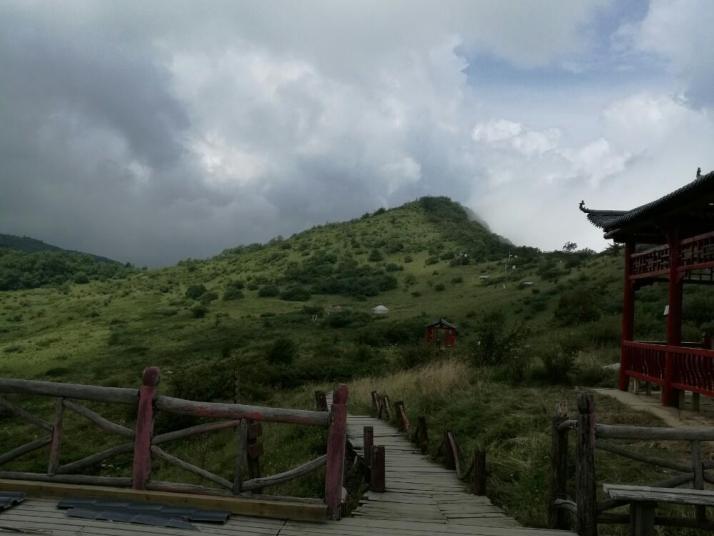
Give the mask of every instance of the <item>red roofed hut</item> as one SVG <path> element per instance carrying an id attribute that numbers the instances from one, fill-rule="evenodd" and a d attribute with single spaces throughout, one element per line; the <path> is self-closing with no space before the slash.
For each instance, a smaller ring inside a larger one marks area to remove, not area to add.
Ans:
<path id="1" fill-rule="evenodd" d="M 691 391 L 697 408 L 699 394 L 714 398 L 714 353 L 710 343 L 686 343 L 682 341 L 682 297 L 684 284 L 714 284 L 714 172 L 702 176 L 698 170 L 696 180 L 661 198 L 631 210 L 588 210 L 581 201 L 580 208 L 592 223 L 604 230 L 604 237 L 625 245 L 624 287 L 619 382 L 619 389 L 627 391 L 630 378 L 660 385 L 662 405 L 679 406 L 684 392 Z M 665 281 L 668 285 L 667 341 L 657 342 L 634 341 L 635 299 L 637 289 L 657 281 Z"/>
<path id="2" fill-rule="evenodd" d="M 440 319 L 427 325 L 425 333 L 425 342 L 428 344 L 437 344 L 442 347 L 450 348 L 455 346 L 457 333 L 457 327 L 441 317 Z"/>

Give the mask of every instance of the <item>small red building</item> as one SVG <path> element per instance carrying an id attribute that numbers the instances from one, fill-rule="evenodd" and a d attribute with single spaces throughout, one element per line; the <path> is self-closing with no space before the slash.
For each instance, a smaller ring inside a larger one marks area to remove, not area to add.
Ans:
<path id="1" fill-rule="evenodd" d="M 697 172 L 697 179 L 681 188 L 659 199 L 628 211 L 614 210 L 589 210 L 581 203 L 580 208 L 592 223 L 603 229 L 605 237 L 625 245 L 624 289 L 619 384 L 620 390 L 627 390 L 630 378 L 661 386 L 662 405 L 675 406 L 680 405 L 680 397 L 686 390 L 694 393 L 694 400 L 697 405 L 699 393 L 714 398 L 714 351 L 704 343 L 682 342 L 682 297 L 684 284 L 714 284 L 714 171 L 704 176 Z M 634 341 L 635 309 L 634 305 L 637 289 L 657 281 L 665 281 L 668 285 L 667 338 L 660 343 Z"/>
<path id="2" fill-rule="evenodd" d="M 442 318 L 427 325 L 425 333 L 425 342 L 428 344 L 437 344 L 441 347 L 451 348 L 455 346 L 457 331 L 457 327 L 444 319 Z"/>

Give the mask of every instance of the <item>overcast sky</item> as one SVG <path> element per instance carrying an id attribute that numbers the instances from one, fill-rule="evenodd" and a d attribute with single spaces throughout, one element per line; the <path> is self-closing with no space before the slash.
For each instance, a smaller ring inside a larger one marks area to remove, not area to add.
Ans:
<path id="1" fill-rule="evenodd" d="M 165 265 L 187 257 L 207 257 L 231 246 L 291 234 L 316 224 L 352 218 L 381 207 L 392 207 L 425 195 L 446 195 L 476 211 L 497 232 L 517 243 L 553 250 L 569 240 L 600 250 L 606 243 L 576 208 L 581 199 L 594 208 L 632 208 L 692 180 L 698 167 L 714 169 L 714 4 L 709 0 L 572 0 L 454 1 L 442 0 L 204 1 L 65 1 L 0 0 L 0 232 L 33 236 L 58 245 L 148 265 Z"/>

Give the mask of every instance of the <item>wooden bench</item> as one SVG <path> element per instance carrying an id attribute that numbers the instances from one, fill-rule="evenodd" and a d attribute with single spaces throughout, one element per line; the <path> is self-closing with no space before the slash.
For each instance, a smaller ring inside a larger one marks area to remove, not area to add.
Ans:
<path id="1" fill-rule="evenodd" d="M 667 503 L 696 506 L 700 508 L 714 505 L 714 491 L 693 489 L 671 488 L 608 484 L 603 484 L 604 491 L 611 499 L 631 503 L 630 512 L 631 535 L 636 536 L 654 536 L 655 510 L 657 503 Z"/>

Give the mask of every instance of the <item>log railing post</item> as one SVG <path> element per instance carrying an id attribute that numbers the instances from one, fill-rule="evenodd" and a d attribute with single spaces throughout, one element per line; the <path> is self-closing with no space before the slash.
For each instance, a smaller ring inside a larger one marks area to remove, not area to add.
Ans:
<path id="1" fill-rule="evenodd" d="M 380 409 L 379 396 L 376 390 L 371 392 L 372 405 L 372 409 L 375 417 L 379 418 L 380 416 Z"/>
<path id="2" fill-rule="evenodd" d="M 139 389 L 139 395 L 134 445 L 134 451 L 132 477 L 132 488 L 141 490 L 145 489 L 146 484 L 150 478 L 151 470 L 151 445 L 154 423 L 154 402 L 160 378 L 160 373 L 158 367 L 147 367 L 143 373 L 142 384 Z"/>
<path id="3" fill-rule="evenodd" d="M 247 419 L 241 419 L 239 426 L 236 429 L 236 440 L 237 446 L 236 453 L 235 470 L 233 486 L 233 494 L 237 495 L 242 491 L 243 473 L 244 468 L 247 464 L 248 430 L 248 423 Z"/>
<path id="4" fill-rule="evenodd" d="M 452 470 L 456 468 L 456 461 L 454 455 L 454 451 L 451 444 L 451 435 L 449 431 L 445 431 L 443 436 L 442 449 L 444 457 L 444 463 L 447 469 L 452 469 Z"/>
<path id="5" fill-rule="evenodd" d="M 370 465 L 370 490 L 381 493 L 386 491 L 385 478 L 385 473 L 386 455 L 384 446 L 373 446 Z"/>
<path id="6" fill-rule="evenodd" d="M 568 440 L 568 429 L 560 430 L 559 426 L 568 419 L 566 405 L 562 402 L 556 406 L 555 414 L 552 419 L 551 424 L 551 466 L 550 493 L 548 497 L 548 527 L 555 529 L 564 529 L 568 528 L 567 512 L 561 508 L 556 507 L 555 501 L 559 499 L 563 500 L 567 498 Z"/>
<path id="7" fill-rule="evenodd" d="M 597 514 L 596 491 L 594 458 L 595 450 L 595 425 L 594 404 L 592 394 L 584 392 L 579 394 L 577 402 L 579 411 L 577 427 L 576 462 L 576 531 L 581 536 L 597 536 Z"/>
<path id="8" fill-rule="evenodd" d="M 48 475 L 52 476 L 56 473 L 59 463 L 60 454 L 63 431 L 63 415 L 64 411 L 63 398 L 57 398 L 56 400 L 54 422 L 53 420 L 50 448 L 50 453 L 48 467 Z"/>
<path id="9" fill-rule="evenodd" d="M 394 406 L 397 417 L 399 431 L 408 433 L 410 428 L 410 424 L 405 408 L 403 401 L 397 401 Z"/>
<path id="10" fill-rule="evenodd" d="M 486 467 L 486 454 L 484 450 L 475 449 L 472 469 L 472 492 L 476 495 L 482 496 L 486 494 L 486 480 L 487 476 Z"/>
<path id="11" fill-rule="evenodd" d="M 315 398 L 316 411 L 327 411 L 328 409 L 326 394 L 324 391 L 317 390 L 314 392 Z"/>
<path id="12" fill-rule="evenodd" d="M 692 467 L 694 475 L 693 485 L 693 489 L 704 490 L 704 471 L 701 441 L 691 441 L 691 449 Z M 695 514 L 697 522 L 703 524 L 707 522 L 706 510 L 704 506 L 695 506 Z"/>
<path id="13" fill-rule="evenodd" d="M 392 415 L 392 408 L 390 402 L 389 396 L 385 393 L 382 397 L 382 407 L 383 413 L 382 418 L 389 422 L 391 421 Z"/>
<path id="14" fill-rule="evenodd" d="M 327 506 L 329 519 L 338 520 L 341 516 L 342 495 L 344 472 L 344 463 L 346 443 L 347 402 L 348 394 L 347 385 L 342 384 L 334 392 L 327 443 L 327 454 L 325 478 L 325 499 Z"/>
<path id="15" fill-rule="evenodd" d="M 248 420 L 247 433 L 247 441 L 246 452 L 248 473 L 250 479 L 261 478 L 260 461 L 260 457 L 263 453 L 263 447 L 259 440 L 262 435 L 262 424 L 259 422 Z M 262 489 L 255 489 L 255 493 L 261 493 Z"/>
<path id="16" fill-rule="evenodd" d="M 417 426 L 414 439 L 421 451 L 424 455 L 428 450 L 428 430 L 425 416 L 419 416 L 417 422 Z"/>
<path id="17" fill-rule="evenodd" d="M 374 444 L 374 432 L 372 426 L 363 426 L 363 457 L 366 465 L 370 468 L 371 460 L 371 455 Z"/>

